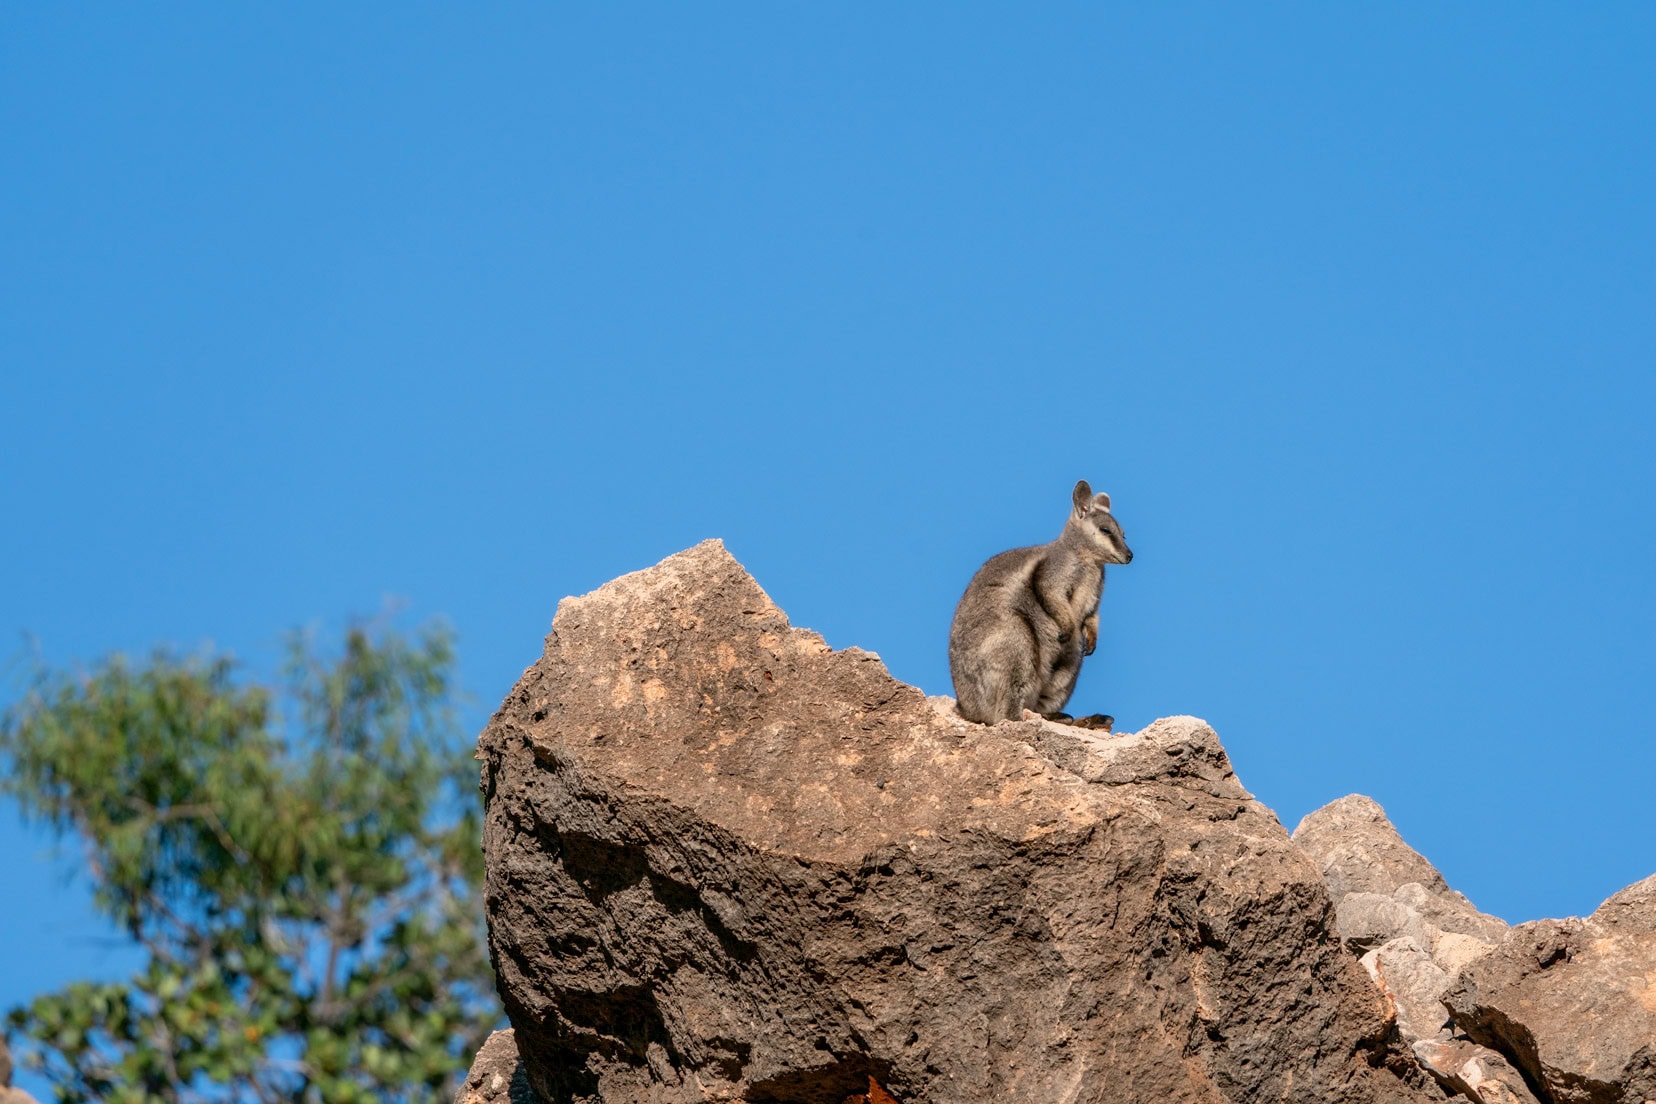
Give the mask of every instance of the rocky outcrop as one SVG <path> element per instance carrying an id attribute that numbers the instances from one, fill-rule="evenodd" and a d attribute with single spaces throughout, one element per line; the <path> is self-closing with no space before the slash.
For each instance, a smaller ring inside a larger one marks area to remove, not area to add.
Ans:
<path id="1" fill-rule="evenodd" d="M 1413 1049 L 1450 1093 L 1465 1097 L 1477 1104 L 1535 1104 L 1536 1098 L 1530 1091 L 1521 1073 L 1510 1064 L 1503 1055 L 1489 1048 L 1474 1044 L 1462 1038 L 1422 1040 L 1415 1042 Z"/>
<path id="2" fill-rule="evenodd" d="M 1335 902 L 1337 929 L 1350 951 L 1357 955 L 1393 1011 L 1401 1038 L 1444 1089 L 1483 1104 L 1535 1104 L 1531 1088 L 1501 1053 L 1466 1040 L 1452 1022 L 1445 998 L 1462 969 L 1500 944 L 1509 928 L 1501 919 L 1479 912 L 1467 898 L 1452 889 L 1432 864 L 1404 842 L 1378 803 L 1362 795 L 1349 795 L 1307 815 L 1295 830 L 1292 839 L 1318 864 Z"/>
<path id="3" fill-rule="evenodd" d="M 1353 794 L 1307 816 L 1292 836 L 1321 869 L 1335 900 L 1339 932 L 1393 1009 L 1401 1038 L 1447 1091 L 1487 1104 L 1656 1104 L 1656 875 L 1617 893 L 1587 919 L 1541 920 L 1509 929 L 1451 889 L 1431 864 L 1403 842 L 1376 802 Z"/>
<path id="4" fill-rule="evenodd" d="M 486 802 L 487 905 L 493 959 L 527 1084 L 550 1102 L 1029 1102 L 1403 1102 L 1439 1098 L 1398 1041 L 1388 1007 L 1333 931 L 1334 911 L 1319 870 L 1239 784 L 1212 729 L 1192 718 L 1167 718 L 1138 733 L 1102 735 L 1036 720 L 977 726 L 891 677 L 872 653 L 830 650 L 816 634 L 797 629 L 716 541 L 561 604 L 543 654 L 512 691 L 479 740 Z M 503 1052 L 474 1093 L 510 1087 Z"/>
<path id="5" fill-rule="evenodd" d="M 1457 969 L 1466 959 L 1503 940 L 1509 927 L 1499 918 L 1479 912 L 1466 897 L 1450 888 L 1438 869 L 1402 840 L 1379 804 L 1366 796 L 1354 794 L 1340 799 L 1306 816 L 1295 829 L 1292 840 L 1315 860 L 1337 905 L 1339 933 L 1358 954 L 1398 937 L 1411 937 Z"/>
<path id="6" fill-rule="evenodd" d="M 1499 948 L 1466 967 L 1447 997 L 1456 1025 L 1472 1039 L 1506 1053 L 1553 1104 L 1642 1104 L 1656 1099 L 1656 875 L 1615 894 L 1587 919 L 1542 920 L 1519 925 Z"/>
<path id="7" fill-rule="evenodd" d="M 538 1099 L 530 1088 L 517 1051 L 513 1030 L 508 1029 L 492 1033 L 479 1050 L 467 1075 L 456 1094 L 454 1104 L 537 1104 Z"/>

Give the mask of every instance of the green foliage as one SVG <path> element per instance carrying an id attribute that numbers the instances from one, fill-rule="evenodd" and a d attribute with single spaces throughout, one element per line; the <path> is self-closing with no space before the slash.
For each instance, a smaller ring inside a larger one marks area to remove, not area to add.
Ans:
<path id="1" fill-rule="evenodd" d="M 326 658 L 304 637 L 292 641 L 285 691 L 239 683 L 226 658 L 184 659 L 163 653 L 136 667 L 117 657 L 82 675 L 41 670 L 0 726 L 3 785 L 29 816 L 82 840 L 98 905 L 142 946 L 149 959 L 140 975 L 120 983 L 80 983 L 10 1012 L 10 1025 L 28 1035 L 27 1060 L 55 1084 L 58 1100 L 119 1102 L 262 1101 L 326 1102 L 447 1101 L 472 1054 L 499 1018 L 481 932 L 479 822 L 474 765 L 449 711 L 452 638 L 443 629 L 427 629 L 415 641 L 358 628 L 347 633 L 341 654 Z"/>

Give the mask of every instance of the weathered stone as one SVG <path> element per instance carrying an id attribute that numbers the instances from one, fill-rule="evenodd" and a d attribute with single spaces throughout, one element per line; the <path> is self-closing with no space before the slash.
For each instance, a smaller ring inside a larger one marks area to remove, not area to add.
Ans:
<path id="1" fill-rule="evenodd" d="M 538 1099 L 529 1085 L 517 1050 L 513 1030 L 508 1029 L 492 1033 L 479 1050 L 467 1076 L 456 1093 L 455 1104 L 538 1104 Z"/>
<path id="2" fill-rule="evenodd" d="M 1446 1045 L 1451 1037 L 1444 997 L 1458 973 L 1506 936 L 1507 927 L 1500 919 L 1478 912 L 1465 897 L 1449 888 L 1439 871 L 1403 841 L 1376 802 L 1361 795 L 1350 795 L 1309 814 L 1296 829 L 1292 839 L 1318 863 L 1336 903 L 1336 926 L 1348 949 L 1362 956 L 1362 962 L 1395 1011 L 1399 1035 L 1420 1057 L 1422 1044 Z M 1449 1070 L 1436 1060 L 1422 1063 L 1449 1090 L 1475 1096 L 1461 1067 L 1476 1056 L 1454 1055 L 1456 1064 Z M 1490 1083 L 1487 1093 L 1509 1093 L 1509 1087 L 1492 1073 L 1486 1076 L 1477 1073 L 1490 1065 L 1480 1058 L 1469 1068 Z"/>
<path id="3" fill-rule="evenodd" d="M 1440 999 L 1451 980 L 1433 961 L 1428 951 L 1413 938 L 1399 937 L 1364 955 L 1361 961 L 1378 987 L 1394 1008 L 1399 1030 L 1407 1041 L 1436 1036 L 1448 1023 L 1450 1015 Z"/>
<path id="4" fill-rule="evenodd" d="M 1451 980 L 1475 960 L 1490 952 L 1494 945 L 1474 937 L 1456 933 L 1440 932 L 1432 944 L 1431 954 L 1434 961 Z"/>
<path id="5" fill-rule="evenodd" d="M 1441 889 L 1430 889 L 1418 881 L 1400 884 L 1393 892 L 1394 899 L 1414 910 L 1437 930 L 1443 933 L 1464 935 L 1491 944 L 1500 943 L 1505 937 L 1510 928 L 1503 920 L 1477 910 L 1465 896 L 1445 886 Z"/>
<path id="6" fill-rule="evenodd" d="M 1433 946 L 1437 932 L 1413 909 L 1389 896 L 1371 892 L 1352 892 L 1336 900 L 1336 928 L 1352 953 L 1365 954 L 1392 940 L 1409 939 L 1426 948 Z"/>
<path id="7" fill-rule="evenodd" d="M 1448 888 L 1438 871 L 1426 859 L 1402 840 L 1378 803 L 1362 794 L 1351 794 L 1326 805 L 1305 816 L 1293 832 L 1293 842 L 1314 858 L 1335 900 L 1349 893 L 1366 892 L 1390 897 L 1399 886 L 1413 881 L 1440 891 Z"/>
<path id="8" fill-rule="evenodd" d="M 1413 1051 L 1422 1064 L 1451 1092 L 1463 1095 L 1475 1104 L 1537 1104 L 1535 1097 L 1519 1072 L 1499 1053 L 1463 1039 L 1423 1039 L 1413 1043 Z"/>
<path id="9" fill-rule="evenodd" d="M 1557 1104 L 1637 1104 L 1656 1099 L 1656 875 L 1611 896 L 1590 918 L 1537 921 L 1517 926 L 1503 944 L 1467 967 L 1447 997 L 1456 1026 L 1473 1040 L 1504 1052 Z"/>
<path id="10" fill-rule="evenodd" d="M 1508 926 L 1498 918 L 1479 912 L 1467 898 L 1450 888 L 1436 868 L 1402 840 L 1378 803 L 1363 795 L 1353 794 L 1326 805 L 1304 817 L 1293 833 L 1293 841 L 1315 860 L 1337 905 L 1349 894 L 1372 894 L 1398 901 L 1439 931 L 1473 936 L 1489 944 L 1503 939 Z M 1401 926 L 1380 940 L 1414 933 Z M 1381 933 L 1359 932 L 1364 939 Z"/>
<path id="11" fill-rule="evenodd" d="M 1317 869 L 1237 783 L 1211 729 L 1190 717 L 1165 720 L 1140 733 L 1105 736 L 1041 722 L 970 725 L 892 678 L 871 653 L 830 650 L 816 634 L 795 629 L 718 542 L 710 542 L 561 605 L 543 655 L 512 691 L 480 740 L 486 802 L 487 905 L 494 961 L 528 1082 L 551 1102 L 738 1101 L 840 1104 L 848 1098 L 953 1104 L 1074 1101 L 1335 1104 L 1428 1099 L 1419 1066 L 1396 1044 L 1384 1003 L 1331 933 L 1333 910 Z"/>
<path id="12" fill-rule="evenodd" d="M 1442 999 L 1454 976 L 1445 972 L 1427 951 L 1413 939 L 1402 936 L 1364 955 L 1361 960 L 1374 982 L 1394 1008 L 1398 1030 L 1424 1068 L 1451 1094 L 1460 1094 L 1479 1104 L 1536 1104 L 1520 1073 L 1499 1053 L 1454 1036 L 1449 1013 Z M 1487 953 L 1489 946 L 1469 937 L 1449 934 L 1446 939 L 1464 939 Z"/>
<path id="13" fill-rule="evenodd" d="M 1139 733 L 1107 733 L 1039 720 L 1006 722 L 1002 730 L 1030 744 L 1049 762 L 1091 783 L 1122 785 L 1152 779 L 1180 780 L 1199 785 L 1212 795 L 1247 799 L 1251 797 L 1239 784 L 1214 729 L 1192 717 L 1161 718 Z M 942 704 L 946 716 L 952 711 L 952 701 L 946 697 L 930 700 Z"/>

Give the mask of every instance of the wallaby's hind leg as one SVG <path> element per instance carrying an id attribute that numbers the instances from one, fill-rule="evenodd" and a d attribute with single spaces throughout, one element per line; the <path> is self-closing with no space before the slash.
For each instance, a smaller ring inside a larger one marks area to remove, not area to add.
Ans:
<path id="1" fill-rule="evenodd" d="M 1025 690 L 1007 673 L 990 669 L 979 672 L 979 678 L 969 680 L 968 685 L 959 688 L 961 692 L 957 704 L 958 711 L 969 720 L 989 724 L 1021 717 Z"/>
<path id="2" fill-rule="evenodd" d="M 989 724 L 1021 718 L 1024 708 L 1036 705 L 1038 690 L 1032 659 L 1026 653 L 1033 643 L 1004 627 L 961 649 L 961 656 L 956 670 L 957 708 L 966 719 Z"/>
<path id="3" fill-rule="evenodd" d="M 1006 679 L 994 679 L 987 688 L 989 694 L 984 694 L 984 724 L 993 725 L 1012 716 L 1012 684 Z"/>
<path id="4" fill-rule="evenodd" d="M 984 688 L 979 685 L 957 685 L 957 710 L 965 719 L 978 723 L 992 723 L 990 696 L 984 693 Z M 966 680 L 956 680 L 963 683 Z"/>
<path id="5" fill-rule="evenodd" d="M 995 721 L 1020 719 L 1027 704 L 1033 696 L 1027 683 L 1013 676 L 1002 676 L 996 680 L 996 691 L 992 701 L 993 714 L 991 718 Z"/>

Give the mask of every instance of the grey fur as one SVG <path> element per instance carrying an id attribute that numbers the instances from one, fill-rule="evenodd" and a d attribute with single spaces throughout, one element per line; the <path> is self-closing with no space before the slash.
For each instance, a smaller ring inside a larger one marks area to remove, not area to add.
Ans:
<path id="1" fill-rule="evenodd" d="M 1098 608 L 1104 585 L 1104 564 L 1128 564 L 1133 557 L 1105 494 L 1094 495 L 1084 479 L 1074 486 L 1071 513 L 1060 536 L 1051 543 L 1003 552 L 987 561 L 971 579 L 953 617 L 949 643 L 950 669 L 960 713 L 970 720 L 987 723 L 1020 718 L 1026 709 L 1058 719 L 1069 719 L 1060 712 L 1071 696 L 1084 657 L 1095 650 L 1098 634 Z"/>

